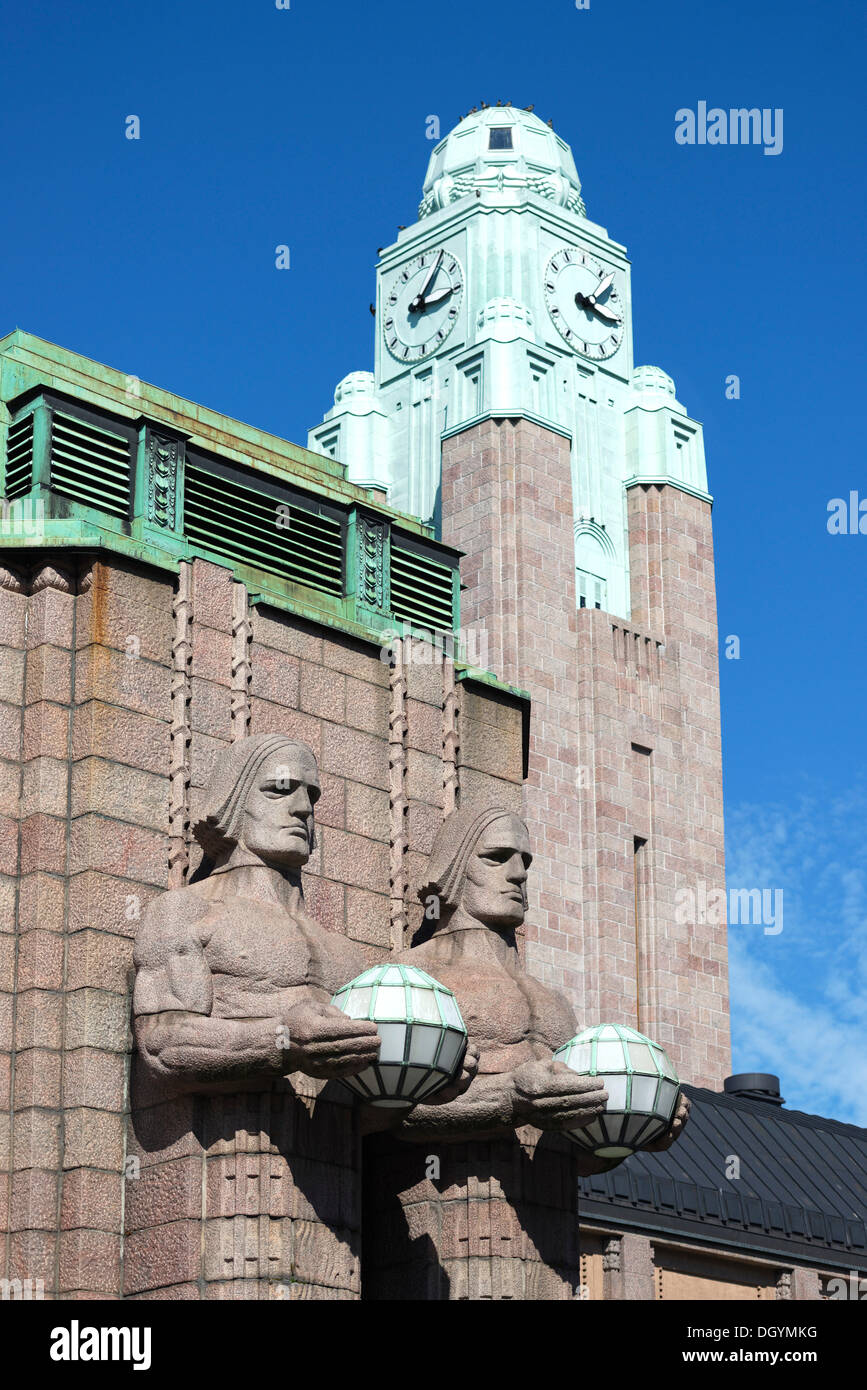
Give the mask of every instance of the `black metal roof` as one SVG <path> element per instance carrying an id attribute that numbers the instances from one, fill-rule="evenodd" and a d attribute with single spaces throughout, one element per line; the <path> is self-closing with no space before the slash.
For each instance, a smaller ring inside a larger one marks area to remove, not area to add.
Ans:
<path id="1" fill-rule="evenodd" d="M 693 1104 L 690 1119 L 679 1141 L 666 1153 L 637 1153 L 606 1174 L 581 1180 L 580 1216 L 659 1235 L 665 1233 L 702 1244 L 764 1254 L 781 1254 L 797 1264 L 867 1270 L 867 1129 L 779 1107 L 771 1103 L 684 1086 Z M 732 1156 L 740 1160 L 740 1177 L 725 1176 Z"/>

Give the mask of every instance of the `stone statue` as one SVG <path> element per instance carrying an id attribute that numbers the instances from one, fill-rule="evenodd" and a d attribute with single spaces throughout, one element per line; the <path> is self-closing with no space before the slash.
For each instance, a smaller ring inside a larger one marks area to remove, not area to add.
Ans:
<path id="1" fill-rule="evenodd" d="M 361 1071 L 378 1056 L 379 1038 L 374 1023 L 351 1020 L 328 1002 L 334 991 L 366 967 L 361 949 L 345 937 L 323 930 L 305 911 L 300 875 L 314 844 L 313 808 L 321 792 L 316 761 L 310 747 L 283 736 L 264 734 L 238 741 L 220 757 L 210 783 L 205 816 L 193 829 L 205 855 L 202 867 L 188 887 L 164 893 L 149 905 L 136 938 L 134 1008 L 136 1041 L 149 1072 L 184 1089 L 243 1089 L 245 1084 L 298 1071 L 316 1079 L 338 1078 Z"/>
<path id="2" fill-rule="evenodd" d="M 527 828 L 519 816 L 494 806 L 481 811 L 459 810 L 446 817 L 435 841 L 420 896 L 434 927 L 429 939 L 409 950 L 401 959 L 418 966 L 454 991 L 478 1056 L 477 1073 L 464 1091 L 445 1104 L 420 1104 L 403 1119 L 398 1136 L 417 1141 L 495 1138 L 528 1124 L 542 1131 L 562 1131 L 588 1124 L 602 1109 L 608 1096 L 599 1080 L 580 1076 L 552 1057 L 552 1052 L 579 1030 L 568 1001 L 526 973 L 519 960 L 515 932 L 522 925 L 527 907 L 526 882 L 532 858 Z M 674 1142 L 687 1119 L 688 1102 L 683 1098 L 669 1132 L 649 1148 L 664 1149 Z M 582 1173 L 605 1171 L 616 1164 L 580 1153 L 578 1159 Z"/>

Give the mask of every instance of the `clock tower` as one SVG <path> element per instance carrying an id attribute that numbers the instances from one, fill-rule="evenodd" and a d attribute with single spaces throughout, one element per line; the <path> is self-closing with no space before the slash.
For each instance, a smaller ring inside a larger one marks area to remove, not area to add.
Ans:
<path id="1" fill-rule="evenodd" d="M 673 380 L 658 367 L 633 365 L 631 269 L 624 246 L 588 217 L 571 148 L 531 111 L 500 105 L 471 112 L 432 150 L 417 221 L 382 251 L 377 271 L 375 371 L 352 373 L 337 386 L 334 407 L 310 434 L 310 447 L 345 464 L 349 481 L 387 491 L 389 504 L 431 522 L 443 539 L 463 551 L 462 629 L 484 634 L 488 663 L 496 674 L 531 691 L 533 708 L 524 810 L 536 849 L 536 897 L 528 922 L 527 961 L 537 975 L 571 994 L 584 1022 L 631 1022 L 668 1047 L 689 1080 L 718 1086 L 729 1067 L 725 914 L 698 905 L 724 902 L 721 766 L 713 554 L 702 430 L 677 400 Z"/>

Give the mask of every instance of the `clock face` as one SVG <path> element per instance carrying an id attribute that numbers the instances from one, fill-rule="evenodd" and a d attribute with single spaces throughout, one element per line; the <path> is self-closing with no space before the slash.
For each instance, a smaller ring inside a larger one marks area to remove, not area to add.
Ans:
<path id="1" fill-rule="evenodd" d="M 384 304 L 384 339 L 389 352 L 400 361 L 411 362 L 420 360 L 436 351 L 449 335 L 458 317 L 463 291 L 463 274 L 460 264 L 454 256 L 444 250 L 433 249 L 424 252 L 406 265 L 391 283 Z"/>
<path id="2" fill-rule="evenodd" d="M 591 359 L 603 360 L 613 355 L 622 343 L 624 311 L 615 273 L 578 248 L 566 247 L 551 255 L 544 276 L 546 303 L 553 322 L 563 338 L 574 350 Z"/>

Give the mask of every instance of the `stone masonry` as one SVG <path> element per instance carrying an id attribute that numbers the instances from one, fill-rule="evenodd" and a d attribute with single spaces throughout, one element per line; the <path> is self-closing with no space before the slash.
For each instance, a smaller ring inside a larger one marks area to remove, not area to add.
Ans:
<path id="1" fill-rule="evenodd" d="M 418 921 L 415 887 L 447 800 L 520 804 L 522 701 L 462 680 L 423 643 L 407 645 L 396 679 L 378 646 L 248 601 L 246 591 L 225 568 L 197 559 L 175 576 L 120 560 L 21 552 L 0 578 L 0 1208 L 4 1237 L 0 1277 L 43 1280 L 46 1298 L 355 1298 L 359 1297 L 360 1151 L 355 1121 L 316 1103 L 316 1091 L 288 1106 L 277 1090 L 213 1099 L 154 1095 L 131 1070 L 130 998 L 133 937 L 148 899 L 194 872 L 199 854 L 189 835 L 216 751 L 247 732 L 280 731 L 308 742 L 319 759 L 323 793 L 317 809 L 317 847 L 305 878 L 307 904 L 323 926 L 362 942 L 374 961 L 407 941 Z M 291 1130 L 295 1158 L 291 1173 L 281 1151 Z"/>
<path id="2" fill-rule="evenodd" d="M 568 439 L 526 419 L 489 419 L 443 440 L 443 539 L 464 551 L 462 625 L 486 633 L 489 665 L 505 680 L 528 689 L 532 699 L 529 776 L 525 789 L 525 812 L 536 854 L 527 935 L 527 964 L 540 979 L 568 992 L 583 1025 L 607 1020 L 638 1026 L 668 1049 L 684 1080 L 716 1088 L 730 1069 L 725 920 L 700 921 L 689 906 L 724 890 L 721 758 L 713 555 L 709 504 L 670 485 L 638 484 L 627 492 L 632 598 L 631 622 L 576 605 L 570 449 Z"/>

